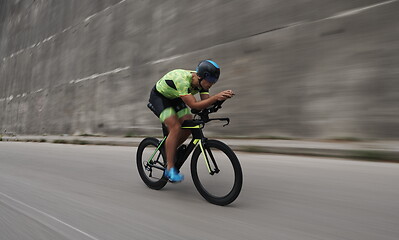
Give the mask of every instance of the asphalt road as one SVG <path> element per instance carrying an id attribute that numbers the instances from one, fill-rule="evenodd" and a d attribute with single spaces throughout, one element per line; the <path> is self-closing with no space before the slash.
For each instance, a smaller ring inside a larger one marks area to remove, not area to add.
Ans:
<path id="1" fill-rule="evenodd" d="M 134 163 L 136 148 L 130 147 L 91 146 L 33 143 L 0 142 L 0 240 L 51 239 L 96 239 L 100 240 L 139 239 L 214 240 L 225 239 L 298 240 L 329 239 L 350 240 L 399 240 L 399 164 L 366 162 L 326 158 L 238 153 L 243 168 L 244 182 L 241 194 L 234 203 L 226 207 L 211 205 L 198 194 L 190 178 L 188 163 L 183 170 L 187 178 L 183 183 L 167 185 L 163 190 L 157 191 L 147 188 L 139 177 Z"/>

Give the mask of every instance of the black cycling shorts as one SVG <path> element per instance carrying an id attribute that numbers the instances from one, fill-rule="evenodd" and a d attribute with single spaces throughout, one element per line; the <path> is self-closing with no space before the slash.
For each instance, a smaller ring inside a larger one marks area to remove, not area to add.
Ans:
<path id="1" fill-rule="evenodd" d="M 190 112 L 183 100 L 181 98 L 169 99 L 167 98 L 157 91 L 155 85 L 151 91 L 149 102 L 147 106 L 153 111 L 156 116 L 160 118 L 161 122 L 164 122 L 164 120 L 173 115 L 177 115 L 178 119 L 188 114 L 190 114 Z"/>

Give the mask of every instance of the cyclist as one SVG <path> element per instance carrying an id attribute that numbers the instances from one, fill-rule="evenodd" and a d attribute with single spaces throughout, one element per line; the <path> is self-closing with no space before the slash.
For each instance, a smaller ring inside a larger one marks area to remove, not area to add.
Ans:
<path id="1" fill-rule="evenodd" d="M 192 71 L 177 69 L 169 72 L 160 79 L 153 88 L 151 92 L 148 106 L 162 122 L 167 126 L 169 133 L 165 144 L 167 163 L 167 168 L 164 174 L 171 182 L 180 182 L 185 178 L 174 166 L 174 159 L 177 147 L 181 145 L 189 136 L 191 132 L 187 129 L 181 129 L 181 124 L 186 120 L 190 120 L 193 118 L 187 106 L 193 109 L 201 110 L 206 108 L 218 101 L 226 100 L 234 95 L 233 90 L 226 90 L 212 96 L 209 95 L 209 89 L 218 81 L 220 73 L 220 67 L 214 61 L 208 60 L 203 60 L 198 65 L 196 71 Z M 193 95 L 200 93 L 200 102 Z"/>

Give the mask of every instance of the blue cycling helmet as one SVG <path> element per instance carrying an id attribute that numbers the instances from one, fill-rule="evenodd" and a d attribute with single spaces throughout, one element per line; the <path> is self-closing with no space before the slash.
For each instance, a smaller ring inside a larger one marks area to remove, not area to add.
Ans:
<path id="1" fill-rule="evenodd" d="M 196 71 L 201 80 L 205 79 L 207 81 L 211 83 L 215 83 L 218 81 L 220 74 L 220 68 L 214 61 L 208 60 L 204 60 L 199 63 L 197 68 Z"/>

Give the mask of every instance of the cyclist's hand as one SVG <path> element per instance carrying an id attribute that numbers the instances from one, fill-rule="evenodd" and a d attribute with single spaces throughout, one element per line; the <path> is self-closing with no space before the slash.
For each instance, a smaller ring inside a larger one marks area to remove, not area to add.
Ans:
<path id="1" fill-rule="evenodd" d="M 217 94 L 216 93 L 216 97 L 218 101 L 223 101 L 234 96 L 234 92 L 231 90 L 226 90 L 221 92 Z"/>

